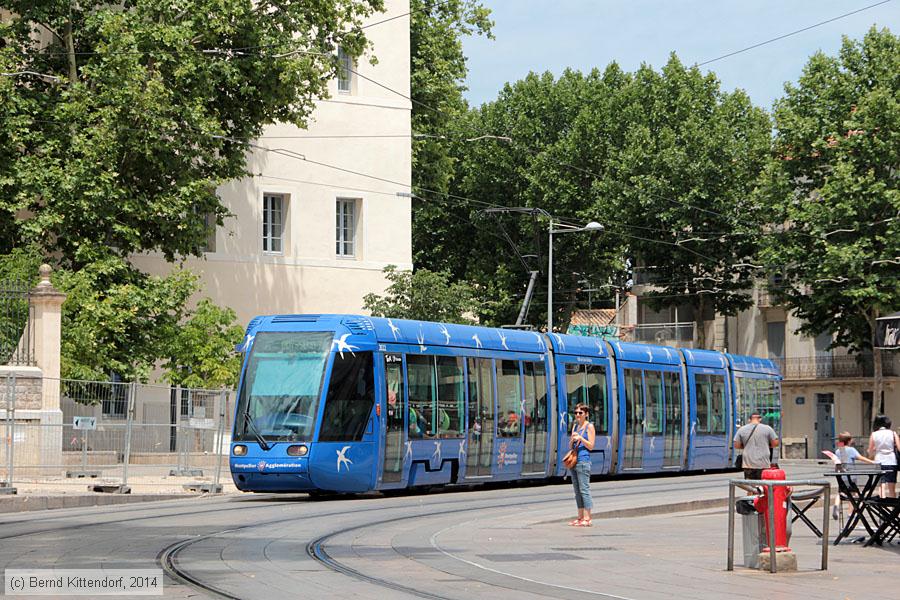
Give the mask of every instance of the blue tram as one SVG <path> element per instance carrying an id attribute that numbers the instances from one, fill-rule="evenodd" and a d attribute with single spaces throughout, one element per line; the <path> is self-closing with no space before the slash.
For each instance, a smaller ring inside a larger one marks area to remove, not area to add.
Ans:
<path id="1" fill-rule="evenodd" d="M 761 411 L 766 422 L 780 430 L 780 374 L 772 361 L 714 352 L 605 341 L 588 337 L 348 315 L 281 315 L 255 318 L 248 327 L 242 350 L 246 353 L 238 395 L 231 446 L 230 467 L 235 484 L 240 490 L 262 492 L 360 492 L 411 487 L 559 477 L 566 471 L 560 462 L 567 449 L 574 404 L 589 404 L 598 438 L 592 453 L 593 474 L 643 473 L 726 469 L 734 462 L 731 441 L 736 427 L 747 420 L 752 409 Z"/>

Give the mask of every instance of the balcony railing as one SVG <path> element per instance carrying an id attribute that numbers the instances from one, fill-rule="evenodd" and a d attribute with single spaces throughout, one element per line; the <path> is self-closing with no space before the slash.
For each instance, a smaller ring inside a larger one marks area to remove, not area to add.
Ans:
<path id="1" fill-rule="evenodd" d="M 848 356 L 824 356 L 797 358 L 775 359 L 785 379 L 799 379 L 860 378 L 873 377 L 874 373 L 873 357 L 869 355 L 862 355 Z M 882 353 L 882 368 L 884 377 L 895 377 L 900 376 L 900 358 L 896 354 Z"/>
<path id="2" fill-rule="evenodd" d="M 623 341 L 646 343 L 692 348 L 694 343 L 696 328 L 696 322 L 680 322 L 672 323 L 639 324 L 627 329 L 623 328 Z"/>

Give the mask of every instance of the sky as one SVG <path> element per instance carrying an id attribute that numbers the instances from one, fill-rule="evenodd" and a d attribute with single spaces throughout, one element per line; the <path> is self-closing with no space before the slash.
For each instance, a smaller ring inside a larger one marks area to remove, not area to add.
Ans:
<path id="1" fill-rule="evenodd" d="M 480 0 L 493 14 L 495 40 L 472 36 L 463 41 L 469 69 L 466 97 L 473 106 L 495 99 L 505 83 L 517 81 L 532 71 L 540 73 L 549 71 L 558 76 L 566 67 L 586 71 L 615 62 L 629 72 L 646 63 L 659 70 L 673 50 L 685 64 L 700 63 L 884 1 L 872 0 Z M 809 57 L 818 50 L 836 56 L 843 34 L 859 40 L 871 26 L 887 27 L 895 34 L 900 34 L 900 0 L 892 1 L 701 67 L 702 71 L 715 71 L 726 91 L 743 88 L 756 105 L 768 108 L 782 95 L 785 81 L 797 81 Z"/>

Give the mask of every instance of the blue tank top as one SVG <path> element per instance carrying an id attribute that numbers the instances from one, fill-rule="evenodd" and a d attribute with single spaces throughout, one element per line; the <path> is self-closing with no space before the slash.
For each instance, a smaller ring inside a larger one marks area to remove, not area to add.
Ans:
<path id="1" fill-rule="evenodd" d="M 591 460 L 590 451 L 582 443 L 578 442 L 576 444 L 577 455 L 578 457 L 578 462 L 586 461 L 590 462 Z M 584 425 L 580 430 L 576 428 L 576 432 L 583 437 L 587 439 L 588 437 L 587 431 L 588 427 L 588 422 L 586 421 Z"/>

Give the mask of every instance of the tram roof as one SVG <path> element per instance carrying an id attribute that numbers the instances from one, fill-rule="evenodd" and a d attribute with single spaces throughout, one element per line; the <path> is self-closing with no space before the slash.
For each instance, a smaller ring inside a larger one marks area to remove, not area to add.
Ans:
<path id="1" fill-rule="evenodd" d="M 683 349 L 682 351 L 685 357 L 685 362 L 688 366 L 692 366 L 710 368 L 718 368 L 725 369 L 728 365 L 726 357 L 723 353 L 710 350 L 692 349 Z"/>
<path id="2" fill-rule="evenodd" d="M 305 314 L 301 315 L 276 315 L 254 318 L 248 327 L 248 335 L 261 328 L 287 330 L 294 329 L 305 330 L 314 329 L 336 331 L 348 331 L 352 336 L 351 341 L 362 343 L 392 343 L 431 347 L 452 347 L 484 350 L 541 353 L 546 351 L 545 337 L 537 332 L 488 328 L 475 326 L 342 314 Z"/>
<path id="3" fill-rule="evenodd" d="M 598 357 L 607 357 L 609 353 L 606 345 L 602 339 L 595 337 L 560 334 L 555 333 L 549 336 L 554 352 L 558 354 Z"/>
<path id="4" fill-rule="evenodd" d="M 619 342 L 611 342 L 617 358 L 621 360 L 654 364 L 675 365 L 680 365 L 680 361 L 679 349 L 663 346 L 658 346 L 647 344 Z"/>
<path id="5" fill-rule="evenodd" d="M 545 337 L 537 332 L 432 322 L 374 317 L 355 317 L 368 319 L 373 325 L 378 342 L 431 346 L 438 347 L 442 346 L 501 351 L 511 351 L 541 353 L 546 351 Z"/>
<path id="6" fill-rule="evenodd" d="M 781 373 L 776 363 L 771 360 L 752 356 L 727 354 L 734 371 L 760 373 L 780 377 Z"/>

